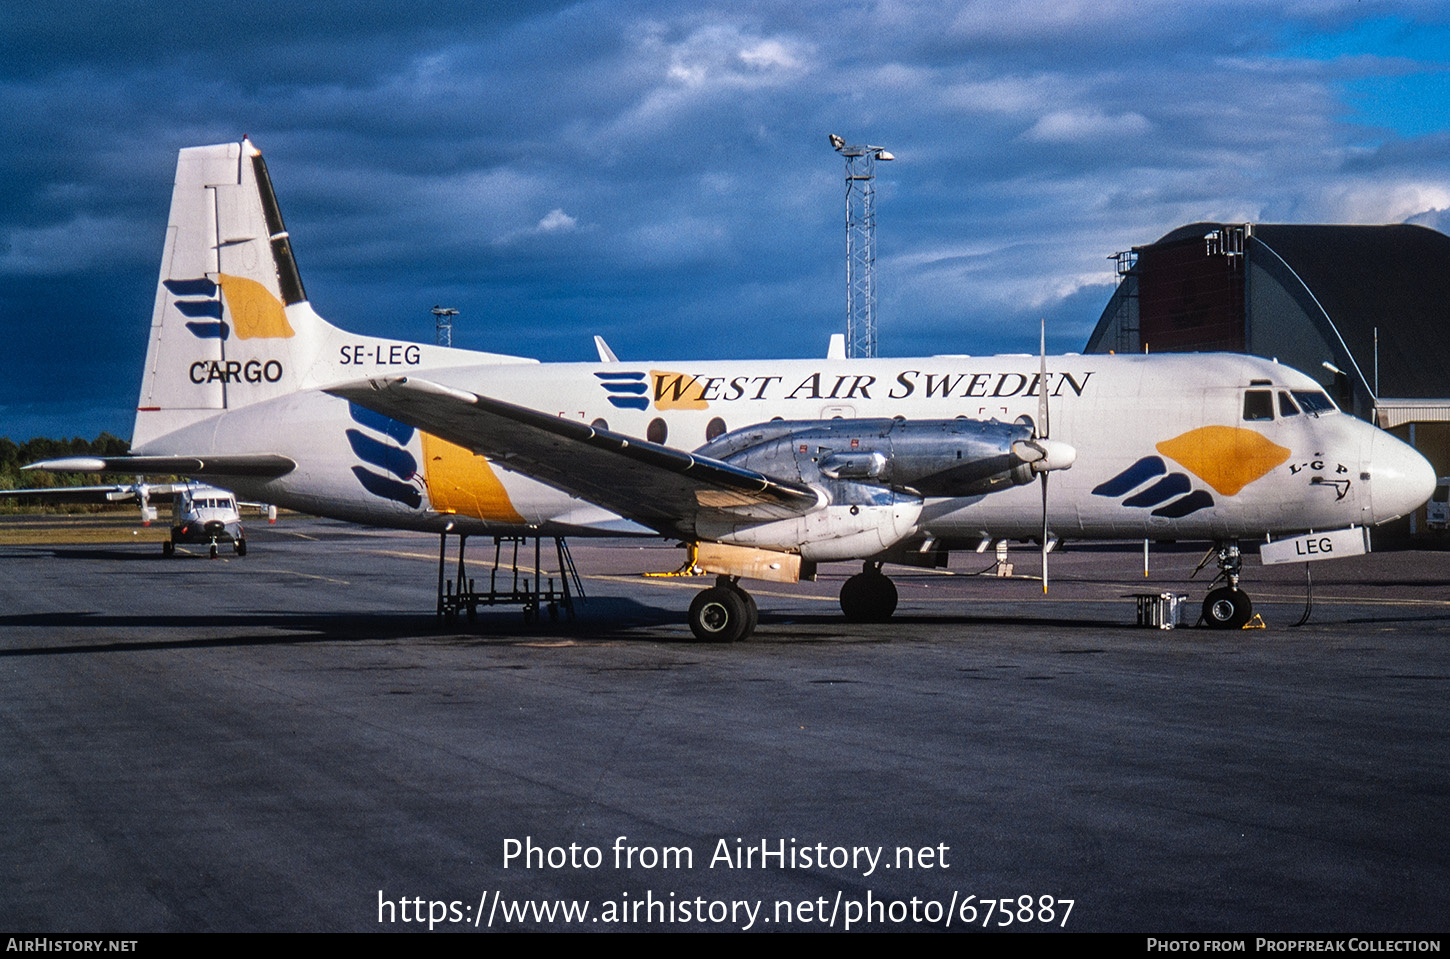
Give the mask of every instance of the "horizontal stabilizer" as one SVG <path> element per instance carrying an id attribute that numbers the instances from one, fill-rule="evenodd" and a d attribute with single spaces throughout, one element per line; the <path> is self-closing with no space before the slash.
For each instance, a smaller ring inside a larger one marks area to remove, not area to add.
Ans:
<path id="1" fill-rule="evenodd" d="M 190 456 L 148 455 L 108 457 L 73 457 L 42 461 L 26 466 L 25 470 L 44 470 L 53 472 L 116 473 L 131 475 L 175 474 L 221 476 L 275 477 L 292 472 L 298 465 L 291 459 L 280 454 L 263 453 L 259 454 L 211 454 Z"/>
<path id="2" fill-rule="evenodd" d="M 622 516 L 671 535 L 692 536 L 698 517 L 750 522 L 792 518 L 813 510 L 819 503 L 817 492 L 804 484 L 784 482 L 716 460 L 413 377 L 384 377 L 356 381 L 329 388 L 328 392 L 479 453 L 500 465 L 602 506 Z"/>

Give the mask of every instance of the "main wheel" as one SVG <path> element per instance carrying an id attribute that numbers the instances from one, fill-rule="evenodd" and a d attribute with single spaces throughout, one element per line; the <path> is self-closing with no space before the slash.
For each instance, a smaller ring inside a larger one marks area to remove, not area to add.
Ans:
<path id="1" fill-rule="evenodd" d="M 747 627 L 743 638 L 752 635 L 758 625 L 759 615 L 758 606 L 752 595 L 736 586 L 736 589 L 744 599 L 747 607 Z"/>
<path id="2" fill-rule="evenodd" d="M 244 557 L 247 552 L 247 544 L 245 539 L 238 539 L 235 543 L 235 552 L 238 557 Z"/>
<path id="3" fill-rule="evenodd" d="M 1210 628 L 1223 629 L 1240 629 L 1249 622 L 1253 614 L 1251 601 L 1248 595 L 1241 590 L 1226 586 L 1210 591 L 1203 602 L 1203 619 Z"/>
<path id="4" fill-rule="evenodd" d="M 697 639 L 708 642 L 734 642 L 747 638 L 753 627 L 748 594 L 733 586 L 716 586 L 704 590 L 695 597 L 690 606 L 689 619 L 691 630 Z"/>
<path id="5" fill-rule="evenodd" d="M 843 585 L 840 594 L 840 605 L 847 619 L 856 622 L 884 622 L 890 618 L 898 605 L 898 592 L 893 582 L 880 572 L 868 571 L 850 577 Z"/>
<path id="6" fill-rule="evenodd" d="M 214 560 L 218 558 L 218 547 L 215 541 L 210 544 L 209 551 L 209 557 Z"/>
<path id="7" fill-rule="evenodd" d="M 175 550 L 175 543 L 169 539 L 162 542 L 162 551 L 164 557 L 173 557 Z"/>
<path id="8" fill-rule="evenodd" d="M 757 603 L 751 594 L 743 589 L 736 583 L 728 583 L 721 587 L 736 591 L 744 602 L 746 608 L 747 624 L 744 636 L 752 635 L 758 624 L 759 612 Z"/>

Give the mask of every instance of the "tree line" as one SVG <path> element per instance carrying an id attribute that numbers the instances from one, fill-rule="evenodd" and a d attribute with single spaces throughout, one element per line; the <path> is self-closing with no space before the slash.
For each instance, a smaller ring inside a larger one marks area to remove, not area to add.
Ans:
<path id="1" fill-rule="evenodd" d="M 8 438 L 0 438 L 0 490 L 55 487 L 93 486 L 118 482 L 122 478 L 95 474 L 57 473 L 36 470 L 22 471 L 22 466 L 43 460 L 77 456 L 121 456 L 129 451 L 129 442 L 102 431 L 93 441 L 80 438 L 58 439 L 38 437 L 20 444 Z M 32 505 L 24 499 L 4 498 L 0 500 L 0 511 L 9 512 Z M 66 506 L 67 511 L 86 507 Z"/>

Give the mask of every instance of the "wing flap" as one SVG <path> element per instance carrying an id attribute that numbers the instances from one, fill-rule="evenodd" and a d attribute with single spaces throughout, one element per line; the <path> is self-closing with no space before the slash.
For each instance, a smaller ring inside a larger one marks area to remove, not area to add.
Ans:
<path id="1" fill-rule="evenodd" d="M 672 535 L 692 536 L 697 517 L 759 522 L 796 517 L 817 507 L 819 495 L 807 485 L 784 482 L 719 461 L 422 379 L 410 377 L 382 377 L 338 385 L 325 391 L 487 456 L 495 464 L 530 477 L 601 506 L 627 518 Z"/>

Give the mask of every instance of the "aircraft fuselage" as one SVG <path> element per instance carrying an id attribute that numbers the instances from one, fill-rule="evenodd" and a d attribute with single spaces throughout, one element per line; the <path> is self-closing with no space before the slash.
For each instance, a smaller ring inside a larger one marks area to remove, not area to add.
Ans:
<path id="1" fill-rule="evenodd" d="M 1068 355 L 1051 357 L 1046 382 L 1051 437 L 1077 448 L 1076 464 L 1053 475 L 1048 520 L 1054 534 L 1076 538 L 1236 538 L 1382 522 L 1418 506 L 1419 489 L 1400 489 L 1423 460 L 1390 436 L 1336 410 L 1305 411 L 1303 396 L 1324 397 L 1320 387 L 1301 373 L 1265 360 L 1225 353 L 1169 356 Z M 408 352 L 383 345 L 340 353 L 335 378 L 402 371 L 431 381 L 675 447 L 695 450 L 722 434 L 774 420 L 967 420 L 1008 422 L 1037 417 L 1042 382 L 1038 356 L 948 356 L 912 359 L 527 364 L 427 367 L 434 348 L 410 343 Z M 246 497 L 354 521 L 413 529 L 500 532 L 522 529 L 547 535 L 649 533 L 646 528 L 398 422 L 318 390 L 305 390 L 216 414 L 136 452 L 274 452 L 301 463 L 298 471 L 272 479 L 228 477 L 226 482 Z M 1035 484 L 966 497 L 928 497 L 919 522 L 922 533 L 941 538 L 1026 537 L 1041 531 L 1041 503 Z"/>

